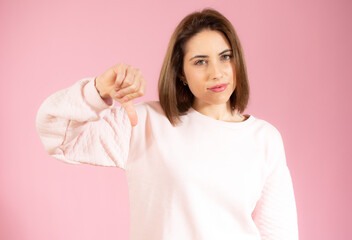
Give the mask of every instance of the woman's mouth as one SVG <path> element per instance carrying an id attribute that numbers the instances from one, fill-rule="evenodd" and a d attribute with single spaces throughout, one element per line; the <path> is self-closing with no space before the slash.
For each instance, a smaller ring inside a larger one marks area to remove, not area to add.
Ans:
<path id="1" fill-rule="evenodd" d="M 225 90 L 228 85 L 229 84 L 218 84 L 220 85 L 216 85 L 210 88 L 207 89 L 210 90 L 214 92 L 221 92 Z"/>

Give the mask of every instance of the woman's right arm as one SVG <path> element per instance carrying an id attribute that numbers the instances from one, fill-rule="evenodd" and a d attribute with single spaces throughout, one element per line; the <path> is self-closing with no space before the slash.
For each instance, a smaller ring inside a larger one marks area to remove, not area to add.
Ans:
<path id="1" fill-rule="evenodd" d="M 43 102 L 38 111 L 36 121 L 36 127 L 45 149 L 47 153 L 58 159 L 68 163 L 78 164 L 85 163 L 103 166 L 115 166 L 124 169 L 128 155 L 132 127 L 136 124 L 136 115 L 132 104 L 133 95 L 138 96 L 144 93 L 144 83 L 139 83 L 145 79 L 130 77 L 133 69 L 129 68 L 130 73 L 127 73 L 127 67 L 122 80 L 116 74 L 114 68 L 121 68 L 121 63 L 111 68 L 102 75 L 96 78 L 96 83 L 94 78 L 87 78 L 79 81 L 70 87 L 54 93 Z M 109 95 L 102 95 L 108 90 L 107 86 L 112 86 L 107 82 L 111 80 L 114 85 Z M 123 105 L 116 107 L 112 106 L 112 98 L 118 101 Z M 131 98 L 123 103 L 122 99 L 127 96 Z M 118 99 L 115 92 L 120 92 L 122 96 Z M 133 124 L 133 117 L 135 117 L 135 124 Z M 138 94 L 134 93 L 137 88 Z M 128 65 L 123 65 L 122 69 Z"/>

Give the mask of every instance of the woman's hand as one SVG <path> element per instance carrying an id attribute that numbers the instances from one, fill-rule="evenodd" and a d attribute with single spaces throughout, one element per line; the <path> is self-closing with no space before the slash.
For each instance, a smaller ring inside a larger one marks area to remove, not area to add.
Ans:
<path id="1" fill-rule="evenodd" d="M 96 87 L 102 99 L 106 100 L 110 98 L 114 99 L 119 102 L 126 111 L 131 122 L 131 125 L 134 126 L 137 124 L 138 120 L 136 112 L 134 108 L 132 100 L 135 98 L 143 96 L 145 92 L 145 87 L 146 83 L 144 78 L 142 76 L 140 70 L 128 65 L 124 63 L 120 63 L 110 68 L 101 75 L 96 78 Z"/>

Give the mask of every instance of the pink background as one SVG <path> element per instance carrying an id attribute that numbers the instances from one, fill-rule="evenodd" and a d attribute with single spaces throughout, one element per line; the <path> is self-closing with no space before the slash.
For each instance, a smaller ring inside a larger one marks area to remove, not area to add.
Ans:
<path id="1" fill-rule="evenodd" d="M 157 81 L 169 38 L 178 23 L 187 13 L 207 7 L 213 7 L 223 13 L 234 25 L 242 42 L 246 58 L 251 88 L 251 97 L 249 107 L 245 112 L 266 120 L 278 128 L 283 137 L 288 164 L 292 175 L 298 211 L 300 240 L 352 239 L 350 216 L 352 212 L 351 138 L 352 109 L 350 105 L 352 98 L 351 58 L 352 52 L 351 1 L 227 1 L 223 0 L 173 1 L 69 1 L 9 0 L 0 2 L 0 22 L 1 26 L 0 45 L 1 112 L 0 191 L 0 239 L 22 240 L 103 239 L 128 239 L 129 215 L 127 184 L 123 170 L 116 168 L 96 167 L 88 165 L 70 165 L 54 159 L 46 154 L 35 129 L 35 118 L 37 110 L 44 99 L 54 92 L 72 85 L 81 78 L 95 76 L 121 61 L 139 68 L 147 80 L 147 94 L 134 102 L 157 99 Z"/>

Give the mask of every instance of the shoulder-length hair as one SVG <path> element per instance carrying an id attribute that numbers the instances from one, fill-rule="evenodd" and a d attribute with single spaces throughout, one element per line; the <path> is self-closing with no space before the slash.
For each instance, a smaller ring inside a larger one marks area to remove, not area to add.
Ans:
<path id="1" fill-rule="evenodd" d="M 185 114 L 192 105 L 194 100 L 194 96 L 188 86 L 184 85 L 180 78 L 183 74 L 183 60 L 185 52 L 185 46 L 188 40 L 203 30 L 215 30 L 224 34 L 228 41 L 233 51 L 236 74 L 236 89 L 230 97 L 230 104 L 232 108 L 242 113 L 245 109 L 248 103 L 249 95 L 249 87 L 246 66 L 242 47 L 236 32 L 230 21 L 217 11 L 209 8 L 207 8 L 200 12 L 194 12 L 186 16 L 179 24 L 176 28 L 170 40 L 160 74 L 158 85 L 159 98 L 160 104 L 173 127 L 180 121 L 180 116 Z"/>

